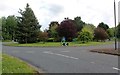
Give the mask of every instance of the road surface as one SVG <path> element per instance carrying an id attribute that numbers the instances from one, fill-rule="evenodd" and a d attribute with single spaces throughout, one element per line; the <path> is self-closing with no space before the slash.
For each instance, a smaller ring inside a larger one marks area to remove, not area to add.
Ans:
<path id="1" fill-rule="evenodd" d="M 115 46 L 113 45 L 102 45 L 100 46 L 91 46 L 85 47 L 87 46 L 79 47 L 15 47 L 3 46 L 2 49 L 3 53 L 7 53 L 8 54 L 19 58 L 41 69 L 47 73 L 118 73 L 120 70 L 118 67 L 118 57 L 116 56 L 104 54 L 95 53 L 89 52 L 90 49 L 101 48 L 111 48 Z"/>

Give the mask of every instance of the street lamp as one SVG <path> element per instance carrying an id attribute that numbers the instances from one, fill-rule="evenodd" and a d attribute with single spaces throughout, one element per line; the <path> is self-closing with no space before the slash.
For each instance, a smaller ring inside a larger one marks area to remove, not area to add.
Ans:
<path id="1" fill-rule="evenodd" d="M 115 0 L 114 1 L 114 16 L 115 28 L 115 50 L 117 50 L 117 45 L 116 32 L 116 5 Z"/>

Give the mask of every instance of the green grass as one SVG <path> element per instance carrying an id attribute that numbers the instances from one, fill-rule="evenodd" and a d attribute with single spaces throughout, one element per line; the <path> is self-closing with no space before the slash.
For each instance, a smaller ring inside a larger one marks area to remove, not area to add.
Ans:
<path id="1" fill-rule="evenodd" d="M 5 45 L 10 46 L 21 46 L 34 47 L 34 46 L 37 47 L 57 47 L 62 46 L 61 43 L 62 42 L 46 42 L 44 45 L 41 41 L 40 43 L 33 43 L 29 44 L 25 44 L 11 43 Z M 69 46 L 85 46 L 98 45 L 111 44 L 115 42 L 90 42 L 82 44 L 81 44 L 78 42 L 69 42 Z"/>
<path id="2" fill-rule="evenodd" d="M 46 47 L 46 46 L 50 47 L 48 46 L 60 46 L 62 44 L 59 42 L 47 42 L 44 44 L 40 42 L 41 43 L 35 43 L 25 44 L 21 44 L 15 43 L 5 44 L 8 46 L 32 46 L 30 47 L 34 46 L 32 47 L 37 46 Z"/>
<path id="3" fill-rule="evenodd" d="M 2 40 L 2 42 L 11 42 L 11 40 Z"/>
<path id="4" fill-rule="evenodd" d="M 0 51 L 0 75 L 2 74 L 2 53 Z"/>
<path id="5" fill-rule="evenodd" d="M 80 44 L 79 42 L 74 43 L 70 43 L 72 47 L 73 46 L 89 46 L 102 45 L 111 44 L 115 42 L 111 41 L 109 42 L 89 42 Z"/>
<path id="6" fill-rule="evenodd" d="M 22 61 L 17 58 L 4 54 L 2 54 L 2 73 L 32 73 L 34 75 L 33 73 L 36 73 L 36 71 L 26 63 Z"/>

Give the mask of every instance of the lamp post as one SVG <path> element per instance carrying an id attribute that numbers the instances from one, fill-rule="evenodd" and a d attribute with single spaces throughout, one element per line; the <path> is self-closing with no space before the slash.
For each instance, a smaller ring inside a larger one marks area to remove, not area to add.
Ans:
<path id="1" fill-rule="evenodd" d="M 116 5 L 115 0 L 114 1 L 114 17 L 115 29 L 115 50 L 117 50 L 117 45 L 116 32 Z"/>

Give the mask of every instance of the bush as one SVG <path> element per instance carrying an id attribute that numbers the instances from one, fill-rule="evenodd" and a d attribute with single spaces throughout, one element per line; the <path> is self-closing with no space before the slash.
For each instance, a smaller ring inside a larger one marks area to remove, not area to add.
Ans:
<path id="1" fill-rule="evenodd" d="M 54 42 L 54 38 L 48 38 L 47 42 Z"/>
<path id="2" fill-rule="evenodd" d="M 92 34 L 86 31 L 83 31 L 79 33 L 78 38 L 79 41 L 83 41 L 81 42 L 84 43 L 92 40 L 93 36 L 92 38 Z"/>

